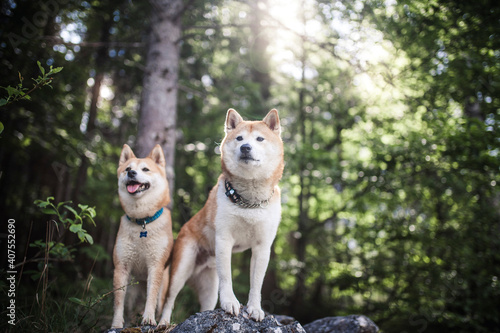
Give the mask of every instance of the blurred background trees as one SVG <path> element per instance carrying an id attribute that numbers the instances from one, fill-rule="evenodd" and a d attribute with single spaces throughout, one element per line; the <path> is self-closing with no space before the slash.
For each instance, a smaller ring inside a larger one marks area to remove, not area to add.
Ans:
<path id="1" fill-rule="evenodd" d="M 283 216 L 264 287 L 263 306 L 269 312 L 292 315 L 304 324 L 320 317 L 358 313 L 369 315 L 385 332 L 498 331 L 500 256 L 499 134 L 500 102 L 500 5 L 493 1 L 320 1 L 313 0 L 209 1 L 194 0 L 181 10 L 181 36 L 175 44 L 179 49 L 176 126 L 167 137 L 175 141 L 175 181 L 173 213 L 174 233 L 201 208 L 220 171 L 219 149 L 225 113 L 232 106 L 249 119 L 261 119 L 271 107 L 279 109 L 286 148 L 286 165 L 283 180 Z M 86 226 L 95 244 L 81 244 L 63 261 L 50 262 L 48 298 L 55 304 L 44 309 L 45 317 L 33 317 L 40 305 L 35 300 L 37 280 L 44 268 L 37 261 L 26 265 L 18 293 L 18 318 L 23 325 L 32 324 L 55 331 L 74 325 L 98 330 L 109 325 L 112 308 L 110 297 L 103 299 L 93 317 L 69 297 L 96 297 L 111 290 L 112 265 L 111 254 L 121 210 L 116 193 L 116 166 L 122 144 L 136 145 L 142 107 L 153 11 L 158 1 L 2 1 L 0 86 L 16 85 L 19 71 L 26 81 L 39 75 L 37 63 L 65 67 L 53 80 L 52 87 L 33 92 L 31 101 L 23 101 L 0 108 L 0 120 L 5 128 L 0 137 L 0 184 L 3 193 L 0 208 L 1 219 L 16 218 L 18 263 L 37 252 L 27 244 L 46 237 L 47 217 L 39 214 L 33 202 L 54 195 L 56 203 L 70 200 L 97 208 L 96 227 Z M 249 253 L 234 256 L 234 280 L 238 298 L 244 302 L 247 294 Z M 178 301 L 173 319 L 178 322 L 197 309 L 196 300 L 187 292 Z M 64 244 L 80 242 L 75 235 L 66 234 Z"/>

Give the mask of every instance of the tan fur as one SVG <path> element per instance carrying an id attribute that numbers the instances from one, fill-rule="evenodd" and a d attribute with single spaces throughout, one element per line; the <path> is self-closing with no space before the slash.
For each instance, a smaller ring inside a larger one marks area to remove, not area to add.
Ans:
<path id="1" fill-rule="evenodd" d="M 143 315 L 142 324 L 156 325 L 155 316 L 155 307 L 163 304 L 168 284 L 168 272 L 165 268 L 173 246 L 173 239 L 170 212 L 165 207 L 162 215 L 156 220 L 146 225 L 147 237 L 139 238 L 140 232 L 144 230 L 142 226 L 130 220 L 124 215 L 121 219 L 113 253 L 114 271 L 113 285 L 115 290 L 114 313 L 112 324 L 112 328 L 121 328 L 124 324 L 123 316 L 126 287 L 130 282 L 132 273 L 136 279 L 147 281 L 147 294 L 145 308 Z M 118 190 L 121 204 L 126 214 L 131 218 L 139 219 L 152 216 L 159 210 L 167 205 L 170 200 L 165 171 L 165 160 L 161 147 L 157 144 L 147 158 L 137 159 L 128 145 L 124 145 L 121 153 L 118 171 Z M 148 190 L 132 195 L 127 190 L 127 183 L 130 179 L 128 169 L 137 172 L 134 179 L 151 184 Z"/>
<path id="2" fill-rule="evenodd" d="M 197 291 L 202 311 L 214 309 L 217 302 L 217 294 L 220 285 L 220 300 L 222 308 L 226 311 L 237 315 L 239 311 L 239 303 L 233 295 L 230 266 L 231 252 L 239 252 L 252 248 L 251 275 L 251 282 L 248 306 L 249 313 L 255 320 L 261 320 L 265 317 L 260 304 L 260 293 L 265 272 L 269 259 L 270 248 L 274 239 L 281 216 L 279 181 L 283 171 L 283 146 L 280 136 L 280 128 L 277 110 L 271 110 L 262 121 L 244 121 L 235 110 L 231 109 L 227 113 L 225 127 L 226 135 L 221 146 L 222 173 L 203 208 L 182 227 L 173 249 L 170 282 L 167 298 L 159 325 L 169 324 L 176 296 L 186 282 Z M 251 202 L 261 202 L 270 198 L 269 202 L 265 207 L 252 209 L 238 207 L 225 196 L 224 180 L 230 181 L 241 196 Z M 254 160 L 242 161 L 241 156 L 241 147 L 244 143 L 251 145 Z M 265 140 L 258 141 L 259 136 Z"/>

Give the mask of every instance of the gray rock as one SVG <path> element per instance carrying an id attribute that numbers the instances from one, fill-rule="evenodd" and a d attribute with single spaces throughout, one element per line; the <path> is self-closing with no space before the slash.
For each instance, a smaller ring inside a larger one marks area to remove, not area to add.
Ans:
<path id="1" fill-rule="evenodd" d="M 296 321 L 296 319 L 292 317 L 284 315 L 277 315 L 275 314 L 273 315 L 278 322 L 279 323 L 282 325 L 287 325 L 292 323 Z"/>
<path id="2" fill-rule="evenodd" d="M 287 325 L 282 325 L 271 315 L 267 315 L 261 323 L 251 319 L 246 311 L 246 307 L 243 307 L 237 317 L 229 314 L 220 309 L 198 313 L 190 317 L 185 321 L 174 328 L 171 333 L 214 333 L 245 332 L 278 333 L 306 333 L 303 327 L 296 321 Z"/>
<path id="3" fill-rule="evenodd" d="M 165 333 L 170 332 L 169 330 L 164 327 L 159 327 L 146 325 L 146 326 L 135 327 L 123 328 L 108 329 L 103 333 Z"/>
<path id="4" fill-rule="evenodd" d="M 328 317 L 317 320 L 303 326 L 307 333 L 375 333 L 379 331 L 379 329 L 373 321 L 367 317 L 362 315 L 350 315 L 343 317 Z"/>
<path id="5" fill-rule="evenodd" d="M 160 333 L 169 332 L 164 327 L 162 328 L 158 328 L 160 327 L 146 325 L 146 326 L 135 327 L 123 328 L 119 328 L 109 329 L 103 332 L 106 333 Z"/>

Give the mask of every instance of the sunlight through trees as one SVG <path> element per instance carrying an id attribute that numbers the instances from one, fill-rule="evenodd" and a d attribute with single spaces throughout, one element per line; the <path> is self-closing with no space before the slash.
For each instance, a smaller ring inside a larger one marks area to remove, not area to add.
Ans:
<path id="1" fill-rule="evenodd" d="M 264 287 L 263 306 L 268 312 L 291 315 L 304 324 L 320 317 L 361 313 L 373 319 L 384 332 L 488 332 L 498 330 L 500 301 L 500 193 L 498 189 L 500 161 L 500 5 L 494 1 L 394 1 L 388 0 L 328 1 L 318 0 L 200 1 L 53 1 L 6 1 L 2 2 L 1 67 L 0 86 L 5 87 L 38 75 L 37 59 L 45 66 L 65 67 L 52 81 L 53 89 L 33 92 L 32 99 L 0 108 L 0 121 L 5 128 L 0 135 L 0 185 L 3 190 L 0 211 L 5 220 L 15 217 L 18 224 L 18 261 L 35 250 L 26 244 L 45 238 L 46 221 L 32 202 L 52 196 L 58 202 L 71 200 L 97 208 L 96 227 L 88 228 L 95 245 L 81 244 L 65 260 L 51 262 L 51 278 L 58 279 L 47 291 L 53 303 L 43 316 L 34 315 L 36 286 L 29 278 L 44 268 L 32 262 L 21 283 L 28 281 L 18 298 L 20 324 L 30 328 L 31 322 L 50 331 L 62 331 L 74 321 L 68 314 L 48 328 L 49 318 L 61 317 L 59 303 L 70 313 L 80 310 L 67 298 L 106 294 L 111 288 L 112 266 L 110 257 L 121 211 L 116 192 L 116 170 L 119 153 L 124 143 L 150 151 L 152 143 L 160 143 L 171 160 L 174 203 L 172 210 L 174 233 L 202 207 L 220 171 L 220 150 L 226 109 L 234 108 L 247 119 L 261 119 L 271 107 L 279 110 L 285 147 L 285 171 L 281 184 L 283 213 Z M 243 300 L 248 291 L 249 259 L 244 254 L 235 256 L 233 276 L 236 295 Z M 104 299 L 99 313 L 83 322 L 97 331 L 110 323 L 111 299 Z M 194 294 L 178 299 L 173 319 L 179 322 L 197 310 Z M 158 5 L 173 10 L 174 16 L 162 16 Z M 64 244 L 78 242 L 72 235 L 65 235 Z M 167 27 L 160 31 L 157 21 L 168 20 Z M 91 285 L 83 284 L 90 271 L 93 277 Z M 163 58 L 163 68 L 150 63 Z"/>

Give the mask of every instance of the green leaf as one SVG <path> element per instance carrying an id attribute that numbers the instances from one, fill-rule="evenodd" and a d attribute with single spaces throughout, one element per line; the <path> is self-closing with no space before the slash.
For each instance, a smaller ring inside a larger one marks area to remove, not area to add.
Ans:
<path id="1" fill-rule="evenodd" d="M 36 199 L 34 202 L 34 204 L 40 207 L 43 205 L 45 207 L 47 205 L 46 201 L 43 201 L 39 199 Z"/>
<path id="2" fill-rule="evenodd" d="M 87 216 L 90 220 L 93 225 L 96 226 L 96 224 L 92 217 L 87 215 Z"/>
<path id="3" fill-rule="evenodd" d="M 41 208 L 42 213 L 49 215 L 57 215 L 57 211 L 52 208 L 43 208 L 42 210 Z"/>
<path id="4" fill-rule="evenodd" d="M 38 248 L 45 248 L 46 244 L 46 243 L 41 240 L 36 240 L 36 241 L 29 244 L 29 247 Z"/>
<path id="5" fill-rule="evenodd" d="M 82 225 L 80 224 L 72 224 L 69 229 L 70 231 L 74 233 L 78 233 L 81 232 L 82 228 Z"/>
<path id="6" fill-rule="evenodd" d="M 9 95 L 10 96 L 14 96 L 12 95 L 16 96 L 20 94 L 20 91 L 17 89 L 13 87 L 9 86 L 6 88 L 5 88 L 7 91 Z"/>
<path id="7" fill-rule="evenodd" d="M 66 204 L 70 204 L 73 202 L 71 201 L 63 201 L 65 202 L 61 202 L 57 204 L 57 209 L 58 209 L 62 206 Z"/>
<path id="8" fill-rule="evenodd" d="M 92 219 L 96 216 L 96 212 L 94 208 L 86 206 L 87 208 L 84 210 L 82 209 L 82 213 L 81 213 L 83 216 L 88 218 L 94 226 L 96 225 L 94 220 Z M 79 207 L 81 208 L 83 207 Z"/>
<path id="9" fill-rule="evenodd" d="M 70 301 L 83 306 L 85 305 L 85 302 L 82 300 L 78 298 L 72 297 L 68 298 L 69 300 Z"/>
<path id="10" fill-rule="evenodd" d="M 93 243 L 93 239 L 91 235 L 87 233 L 86 235 L 85 233 L 85 237 L 88 243 L 92 245 Z"/>
<path id="11" fill-rule="evenodd" d="M 56 74 L 60 72 L 61 70 L 62 72 L 63 67 L 58 67 L 51 69 L 52 70 L 48 73 L 51 74 Z"/>
<path id="12" fill-rule="evenodd" d="M 7 104 L 9 102 L 5 99 L 3 98 L 1 99 L 0 100 L 0 106 L 3 106 Z"/>
<path id="13" fill-rule="evenodd" d="M 51 202 L 49 202 L 55 198 L 53 197 L 47 197 L 47 199 L 45 201 L 38 199 L 34 201 L 34 204 L 38 206 L 39 207 L 43 208 L 49 206 L 47 205 L 51 205 Z"/>
<path id="14" fill-rule="evenodd" d="M 89 205 L 86 205 L 78 204 L 78 207 L 82 210 L 80 211 L 84 211 L 87 210 L 88 206 Z"/>
<path id="15" fill-rule="evenodd" d="M 85 239 L 86 231 L 82 229 L 82 230 L 77 233 L 77 235 L 82 243 L 83 241 L 84 243 Z"/>
<path id="16" fill-rule="evenodd" d="M 43 76 L 44 74 L 45 76 L 45 69 L 41 65 L 40 61 L 37 61 L 38 66 Z"/>
<path id="17" fill-rule="evenodd" d="M 2 122 L 0 122 L 0 134 L 3 132 L 4 128 L 4 126 Z M 1 103 L 1 99 L 0 101 Z"/>
<path id="18" fill-rule="evenodd" d="M 76 218 L 80 218 L 81 219 L 79 216 L 79 215 L 71 206 L 65 205 L 64 204 L 64 208 L 65 208 L 71 212 L 73 213 Z"/>
<path id="19" fill-rule="evenodd" d="M 89 212 L 91 218 L 97 217 L 96 216 L 96 212 L 94 207 L 89 207 L 87 211 Z"/>

